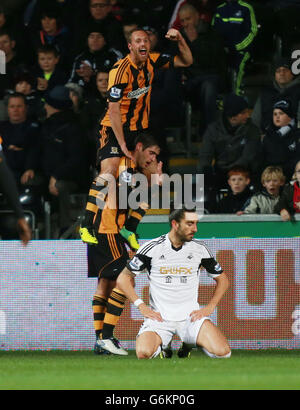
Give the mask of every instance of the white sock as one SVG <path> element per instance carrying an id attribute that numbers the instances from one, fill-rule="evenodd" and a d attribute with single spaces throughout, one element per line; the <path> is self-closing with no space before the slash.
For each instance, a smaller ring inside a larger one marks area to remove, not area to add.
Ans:
<path id="1" fill-rule="evenodd" d="M 149 358 L 151 359 L 156 357 L 160 354 L 161 350 L 161 344 L 156 351 L 157 352 L 153 352 L 155 353 Z"/>
<path id="2" fill-rule="evenodd" d="M 219 356 L 209 352 L 204 348 L 202 346 L 202 349 L 206 355 L 207 355 L 212 358 L 230 358 L 231 356 L 231 351 L 227 354 L 223 356 Z"/>

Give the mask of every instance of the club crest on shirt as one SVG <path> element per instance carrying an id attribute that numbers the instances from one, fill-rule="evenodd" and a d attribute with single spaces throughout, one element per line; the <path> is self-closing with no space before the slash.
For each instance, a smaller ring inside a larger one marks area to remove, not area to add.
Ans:
<path id="1" fill-rule="evenodd" d="M 112 146 L 111 149 L 111 154 L 119 154 L 119 150 L 118 147 L 116 147 Z"/>

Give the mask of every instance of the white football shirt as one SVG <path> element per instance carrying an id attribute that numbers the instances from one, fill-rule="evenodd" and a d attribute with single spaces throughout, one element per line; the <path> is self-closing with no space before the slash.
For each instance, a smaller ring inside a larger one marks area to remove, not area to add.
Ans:
<path id="1" fill-rule="evenodd" d="M 136 275 L 148 270 L 148 275 L 150 286 L 150 305 L 152 309 L 160 313 L 163 319 L 169 321 L 179 321 L 187 319 L 192 311 L 199 309 L 198 298 L 199 274 L 201 266 L 205 268 L 209 276 L 213 278 L 218 276 L 223 272 L 221 267 L 216 261 L 204 243 L 205 242 L 194 239 L 190 242 L 186 242 L 178 249 L 174 248 L 167 233 L 142 245 L 135 255 L 127 265 L 127 268 Z"/>

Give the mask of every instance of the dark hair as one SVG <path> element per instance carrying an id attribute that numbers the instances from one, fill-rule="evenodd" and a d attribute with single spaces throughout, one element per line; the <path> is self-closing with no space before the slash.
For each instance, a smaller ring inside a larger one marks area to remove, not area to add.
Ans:
<path id="1" fill-rule="evenodd" d="M 0 31 L 0 36 L 2 36 L 7 35 L 10 39 L 11 40 L 15 40 L 15 38 L 12 32 L 10 32 L 12 31 L 6 28 L 2 28 Z"/>
<path id="2" fill-rule="evenodd" d="M 100 73 L 109 73 L 110 71 L 110 67 L 103 66 L 99 66 L 101 67 L 98 67 L 95 73 L 95 77 L 96 76 Z"/>
<path id="3" fill-rule="evenodd" d="M 9 104 L 10 99 L 15 98 L 19 98 L 23 100 L 25 105 L 26 105 L 26 98 L 24 94 L 17 92 L 13 92 L 15 93 L 9 94 L 7 101 Z"/>
<path id="4" fill-rule="evenodd" d="M 143 132 L 144 133 L 140 133 L 136 138 L 135 143 L 136 146 L 138 143 L 142 143 L 143 147 L 144 150 L 152 146 L 156 146 L 160 147 L 160 145 L 156 139 L 153 135 L 149 133 Z"/>
<path id="5" fill-rule="evenodd" d="M 37 50 L 37 55 L 39 55 L 41 53 L 50 54 L 50 53 L 54 54 L 55 57 L 59 57 L 59 53 L 60 54 L 57 48 L 53 45 L 49 44 L 44 44 L 46 45 L 41 45 Z"/>
<path id="6" fill-rule="evenodd" d="M 32 88 L 36 87 L 36 81 L 33 75 L 30 73 L 26 71 L 22 72 L 20 72 L 15 75 L 13 79 L 14 86 L 21 82 L 26 82 L 30 84 Z"/>
<path id="7" fill-rule="evenodd" d="M 174 219 L 178 224 L 184 217 L 186 212 L 190 213 L 194 213 L 196 212 L 196 208 L 188 209 L 186 207 L 182 206 L 182 208 L 174 208 L 174 203 L 171 203 L 170 209 L 169 220 L 170 226 L 171 224 L 171 223 Z"/>

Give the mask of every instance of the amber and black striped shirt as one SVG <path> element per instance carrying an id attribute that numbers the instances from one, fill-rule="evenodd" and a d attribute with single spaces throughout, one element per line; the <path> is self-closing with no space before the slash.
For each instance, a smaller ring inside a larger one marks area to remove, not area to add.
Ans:
<path id="1" fill-rule="evenodd" d="M 150 110 L 150 105 L 151 89 L 154 76 L 154 70 L 161 68 L 168 68 L 174 65 L 174 57 L 168 54 L 150 53 L 145 65 L 140 69 L 133 63 L 129 55 L 119 61 L 114 65 L 109 74 L 108 91 L 108 102 L 120 102 L 122 121 L 124 129 L 132 131 L 147 129 L 148 125 Z M 101 122 L 101 125 L 111 127 L 108 111 L 107 109 Z"/>
<path id="2" fill-rule="evenodd" d="M 112 209 L 109 205 L 108 200 L 109 194 L 105 199 L 105 205 L 103 210 L 98 209 L 96 205 L 92 203 L 90 204 L 91 208 L 88 208 L 89 203 L 86 208 L 95 211 L 94 222 L 94 228 L 97 233 L 104 233 L 117 234 L 124 224 L 130 210 L 129 208 L 125 209 L 119 209 L 119 188 L 122 183 L 126 183 L 128 188 L 127 193 L 129 195 L 132 189 L 132 176 L 136 171 L 136 164 L 125 156 L 120 159 L 120 163 L 116 179 L 116 208 Z M 100 194 L 95 190 L 94 194 L 90 191 L 89 195 L 96 196 Z"/>

